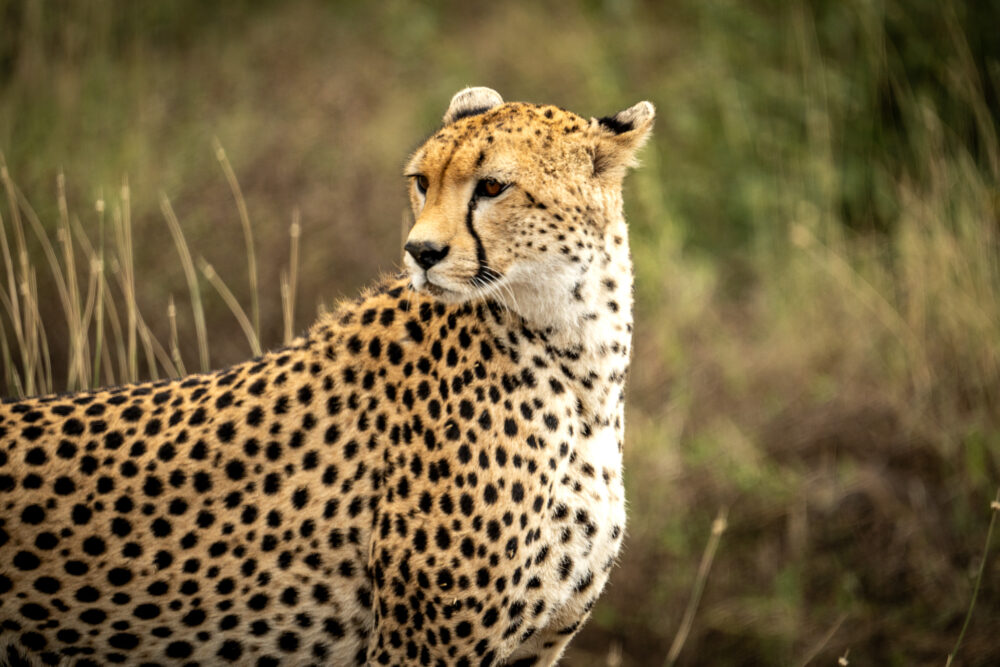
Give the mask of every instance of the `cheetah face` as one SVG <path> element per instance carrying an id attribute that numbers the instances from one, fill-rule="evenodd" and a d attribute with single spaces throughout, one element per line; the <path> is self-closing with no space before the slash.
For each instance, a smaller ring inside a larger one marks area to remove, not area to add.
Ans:
<path id="1" fill-rule="evenodd" d="M 414 288 L 451 303 L 491 297 L 530 320 L 542 318 L 571 295 L 612 234 L 622 235 L 623 229 L 610 230 L 611 221 L 620 220 L 622 177 L 652 127 L 654 109 L 646 101 L 608 118 L 588 120 L 556 107 L 504 102 L 496 92 L 487 88 L 468 88 L 455 95 L 444 117 L 444 127 L 415 152 L 406 168 L 415 223 L 406 242 L 404 260 Z"/>

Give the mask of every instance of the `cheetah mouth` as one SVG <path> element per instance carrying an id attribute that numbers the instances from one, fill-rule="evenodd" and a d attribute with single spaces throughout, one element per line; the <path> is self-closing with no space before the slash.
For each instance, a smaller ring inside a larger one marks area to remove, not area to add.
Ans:
<path id="1" fill-rule="evenodd" d="M 445 301 L 451 301 L 461 296 L 457 291 L 442 286 L 432 281 L 425 271 L 411 273 L 410 284 L 414 290 Z"/>
<path id="2" fill-rule="evenodd" d="M 454 293 L 452 291 L 442 287 L 426 279 L 421 289 L 432 296 L 441 297 Z"/>

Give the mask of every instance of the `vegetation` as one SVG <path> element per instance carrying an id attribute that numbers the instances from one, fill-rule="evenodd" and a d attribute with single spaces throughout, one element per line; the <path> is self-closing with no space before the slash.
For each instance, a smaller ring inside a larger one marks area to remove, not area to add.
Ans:
<path id="1" fill-rule="evenodd" d="M 222 366 L 278 343 L 309 323 L 319 305 L 351 293 L 379 271 L 398 268 L 406 205 L 399 171 L 407 150 L 434 126 L 452 92 L 467 84 L 491 85 L 509 98 L 552 103 L 599 116 L 648 98 L 659 108 L 656 135 L 626 193 L 637 274 L 637 324 L 626 457 L 631 522 L 624 557 L 604 597 L 566 659 L 572 665 L 768 664 L 941 664 L 996 664 L 1000 563 L 987 535 L 1000 469 L 1000 229 L 1000 4 L 910 0 L 793 1 L 679 0 L 669 3 L 586 0 L 481 6 L 476 3 L 134 2 L 49 3 L 0 0 L 0 150 L 4 154 L 0 296 L 0 386 L 6 396 L 61 390 Z"/>

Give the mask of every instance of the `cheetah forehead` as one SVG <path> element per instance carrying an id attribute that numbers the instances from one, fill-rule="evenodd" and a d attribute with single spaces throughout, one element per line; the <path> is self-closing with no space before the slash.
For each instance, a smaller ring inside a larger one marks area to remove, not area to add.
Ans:
<path id="1" fill-rule="evenodd" d="M 444 167 L 461 170 L 476 169 L 491 157 L 502 153 L 519 160 L 548 153 L 559 154 L 575 150 L 582 151 L 584 134 L 592 124 L 580 115 L 553 105 L 543 105 L 521 102 L 500 102 L 499 94 L 494 98 L 487 97 L 485 93 L 474 95 L 462 91 L 455 97 L 466 95 L 458 106 L 453 102 L 445 116 L 446 124 L 428 139 L 412 156 L 405 169 L 408 174 Z M 484 106 L 491 99 L 496 103 L 488 107 Z"/>

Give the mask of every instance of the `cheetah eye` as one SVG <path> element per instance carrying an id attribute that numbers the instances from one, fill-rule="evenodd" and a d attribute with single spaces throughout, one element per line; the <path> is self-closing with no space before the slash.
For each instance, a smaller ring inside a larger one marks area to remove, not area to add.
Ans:
<path id="1" fill-rule="evenodd" d="M 478 196 L 491 198 L 500 195 L 508 186 L 508 184 L 504 184 L 492 178 L 487 178 L 479 181 L 476 187 L 475 194 Z"/>
<path id="2" fill-rule="evenodd" d="M 429 180 L 424 174 L 418 174 L 413 176 L 418 190 L 421 194 L 425 194 L 429 185 Z"/>

